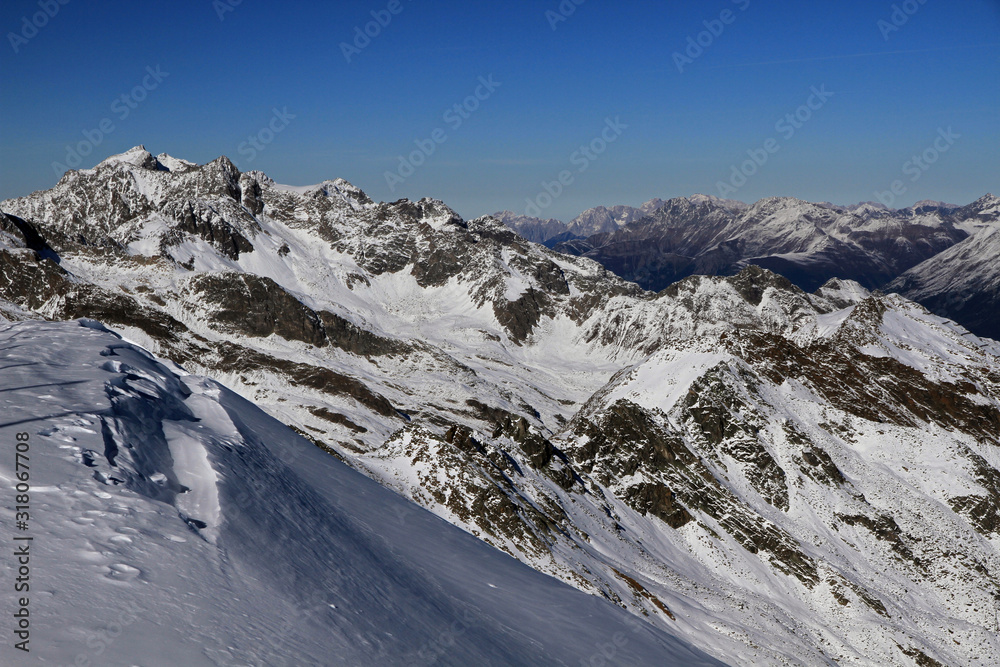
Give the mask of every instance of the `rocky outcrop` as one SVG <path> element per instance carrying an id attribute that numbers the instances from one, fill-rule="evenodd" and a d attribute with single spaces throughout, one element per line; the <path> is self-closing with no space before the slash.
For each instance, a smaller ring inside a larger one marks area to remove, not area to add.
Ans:
<path id="1" fill-rule="evenodd" d="M 190 280 L 186 287 L 185 294 L 187 298 L 209 308 L 211 326 L 225 332 L 255 337 L 278 335 L 288 340 L 295 340 L 318 346 L 325 344 L 327 339 L 322 318 L 313 310 L 307 307 L 269 278 L 240 273 L 231 272 L 203 274 Z"/>

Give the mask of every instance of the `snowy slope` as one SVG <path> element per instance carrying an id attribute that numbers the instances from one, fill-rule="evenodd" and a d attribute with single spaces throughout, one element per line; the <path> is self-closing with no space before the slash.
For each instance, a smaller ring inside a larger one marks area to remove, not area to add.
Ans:
<path id="1" fill-rule="evenodd" d="M 787 627 L 778 656 L 728 655 L 732 662 L 821 664 L 826 658 L 857 665 L 909 664 L 908 658 L 922 658 L 917 664 L 993 665 L 1000 657 L 994 615 L 1000 596 L 996 575 L 1000 562 L 998 525 L 998 348 L 906 302 L 869 300 L 821 318 L 820 325 L 797 333 L 798 346 L 773 335 L 746 331 L 663 350 L 612 380 L 554 441 L 589 475 L 603 482 L 618 499 L 639 496 L 653 514 L 678 529 L 664 532 L 646 523 L 618 519 L 648 557 L 722 597 L 691 591 L 710 611 L 730 604 L 725 623 L 712 619 L 705 622 L 724 636 L 757 638 Z M 953 404 L 937 395 L 945 382 L 972 382 L 982 397 Z M 669 601 L 667 575 L 646 587 Z M 864 385 L 851 384 L 850 375 L 864 375 Z M 845 340 L 859 346 L 838 350 Z M 640 447 L 629 459 L 629 445 Z"/>
<path id="2" fill-rule="evenodd" d="M 606 602 L 578 592 L 503 555 L 362 477 L 213 381 L 172 369 L 94 323 L 4 323 L 0 329 L 1 441 L 12 444 L 21 431 L 30 435 L 31 535 L 30 655 L 3 642 L 2 664 L 212 665 L 507 664 L 577 665 L 602 655 L 610 664 L 701 665 L 719 664 Z M 14 485 L 13 455 L 0 463 L 4 487 Z M 15 565 L 9 548 L 1 556 L 5 569 Z M 14 498 L 7 493 L 3 511 L 12 515 Z"/>

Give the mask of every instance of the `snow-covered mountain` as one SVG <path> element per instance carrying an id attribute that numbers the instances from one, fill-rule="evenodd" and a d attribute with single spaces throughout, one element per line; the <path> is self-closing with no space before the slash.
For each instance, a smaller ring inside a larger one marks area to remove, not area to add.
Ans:
<path id="1" fill-rule="evenodd" d="M 873 294 L 856 282 L 832 279 L 810 295 L 774 273 L 750 265 L 731 277 L 689 277 L 654 295 L 586 258 L 563 255 L 527 241 L 490 216 L 466 222 L 439 201 L 377 203 L 342 179 L 302 188 L 278 185 L 259 172 L 240 173 L 225 157 L 199 167 L 137 149 L 88 170 L 68 173 L 54 189 L 1 203 L 0 293 L 8 318 L 97 319 L 190 372 L 213 377 L 360 472 L 530 566 L 630 611 L 635 617 L 730 664 L 990 665 L 1000 656 L 993 611 L 1000 597 L 1000 348 L 898 296 Z M 709 214 L 746 223 L 744 247 L 794 227 L 787 254 L 812 249 L 817 227 L 782 219 L 789 202 L 765 200 L 737 215 L 712 201 L 667 201 L 664 217 Z M 327 468 L 309 463 L 311 482 L 320 487 Z M 807 210 L 822 219 L 843 214 L 820 207 Z M 752 236 L 749 214 L 766 230 Z"/>
<path id="2" fill-rule="evenodd" d="M 815 204 L 787 197 L 767 198 L 743 209 L 714 198 L 671 199 L 650 215 L 611 231 L 554 245 L 558 251 L 595 259 L 618 275 L 652 290 L 659 290 L 680 279 L 693 274 L 731 275 L 752 264 L 780 273 L 805 290 L 812 291 L 833 277 L 855 280 L 870 289 L 882 287 L 907 270 L 966 239 L 981 221 L 977 210 L 925 201 L 907 209 L 893 210 L 866 203 L 851 207 Z M 991 220 L 1000 220 L 1000 213 L 993 213 Z"/>
<path id="3" fill-rule="evenodd" d="M 30 621 L 25 654 L 7 640 L 0 649 L 2 665 L 141 665 L 152 667 L 243 665 L 579 665 L 601 655 L 620 664 L 714 665 L 719 663 L 606 601 L 583 594 L 504 555 L 363 477 L 214 381 L 189 374 L 124 341 L 94 321 L 60 323 L 0 321 L 3 420 L 0 437 L 6 444 L 27 438 L 23 463 L 30 471 L 30 515 L 28 553 L 18 561 L 11 545 L 0 557 L 8 573 L 29 562 L 24 590 Z M 0 468 L 5 487 L 15 486 L 13 443 Z M 3 509 L 13 517 L 14 497 L 7 498 Z"/>
<path id="4" fill-rule="evenodd" d="M 586 210 L 568 223 L 553 219 L 542 219 L 507 211 L 498 212 L 491 216 L 509 227 L 528 240 L 551 247 L 559 243 L 586 238 L 598 234 L 615 231 L 627 224 L 650 215 L 666 203 L 663 199 L 654 198 L 637 207 L 618 205 L 610 207 L 600 206 Z M 712 197 L 697 194 L 696 197 Z"/>
<path id="5" fill-rule="evenodd" d="M 557 219 L 545 219 L 518 214 L 511 211 L 507 210 L 495 213 L 491 216 L 516 232 L 527 240 L 550 247 L 555 243 L 574 237 L 569 233 L 567 224 Z"/>
<path id="6" fill-rule="evenodd" d="M 651 215 L 611 232 L 602 233 L 587 238 L 556 244 L 555 249 L 569 254 L 593 258 L 618 275 L 656 291 L 694 272 L 711 273 L 719 261 L 711 262 L 712 266 L 695 266 L 696 260 L 733 222 L 739 212 L 712 197 L 672 198 Z"/>
<path id="7" fill-rule="evenodd" d="M 575 236 L 585 238 L 600 233 L 614 231 L 635 220 L 648 216 L 660 208 L 665 203 L 663 199 L 654 198 L 637 207 L 619 205 L 608 207 L 600 206 L 586 210 L 570 222 L 568 226 L 568 231 Z"/>
<path id="8" fill-rule="evenodd" d="M 971 222 L 970 237 L 912 268 L 890 283 L 887 289 L 898 292 L 940 314 L 952 318 L 979 335 L 1000 340 L 1000 198 L 993 195 L 987 195 L 962 210 Z"/>

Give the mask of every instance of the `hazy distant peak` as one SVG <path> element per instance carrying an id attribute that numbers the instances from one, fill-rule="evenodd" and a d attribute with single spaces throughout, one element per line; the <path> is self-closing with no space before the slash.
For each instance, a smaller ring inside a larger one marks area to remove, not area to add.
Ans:
<path id="1" fill-rule="evenodd" d="M 743 201 L 728 199 L 723 199 L 715 196 L 698 193 L 686 198 L 693 203 L 710 203 L 722 206 L 734 211 L 743 210 L 750 206 Z"/>

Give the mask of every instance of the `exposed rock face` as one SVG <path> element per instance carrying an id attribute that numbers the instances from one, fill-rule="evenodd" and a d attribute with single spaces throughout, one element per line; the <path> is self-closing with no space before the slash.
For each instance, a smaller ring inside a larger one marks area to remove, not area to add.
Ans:
<path id="1" fill-rule="evenodd" d="M 1000 371 L 1000 349 L 896 295 L 871 294 L 857 282 L 834 278 L 809 294 L 789 279 L 753 265 L 737 270 L 749 249 L 771 247 L 748 233 L 754 226 L 785 228 L 782 215 L 794 201 L 769 200 L 747 209 L 704 197 L 661 203 L 662 243 L 682 257 L 720 229 L 747 221 L 745 235 L 721 240 L 696 259 L 734 270 L 730 277 L 689 276 L 654 294 L 615 276 L 591 259 L 562 255 L 527 241 L 490 216 L 466 222 L 439 201 L 376 203 L 342 179 L 304 188 L 280 187 L 260 172 L 239 173 L 224 157 L 201 167 L 137 149 L 88 171 L 68 173 L 53 190 L 0 205 L 0 309 L 26 317 L 97 318 L 192 371 L 213 375 L 349 464 L 518 559 L 617 604 L 737 665 L 752 651 L 759 663 L 912 665 L 914 659 L 964 665 L 1000 651 L 990 610 L 1000 592 Z M 817 230 L 854 212 L 818 207 L 792 226 L 802 234 L 782 241 L 783 252 L 808 252 Z M 912 224 L 929 228 L 940 208 L 914 210 Z M 944 237 L 964 225 L 954 211 Z"/>
<path id="2" fill-rule="evenodd" d="M 573 434 L 584 444 L 570 451 L 575 459 L 584 461 L 582 468 L 603 484 L 615 489 L 622 479 L 635 479 L 639 475 L 652 482 L 643 481 L 623 489 L 623 497 L 632 500 L 634 508 L 647 514 L 650 490 L 667 489 L 670 497 L 666 518 L 657 516 L 675 529 L 684 526 L 690 518 L 689 509 L 699 511 L 712 518 L 750 553 L 764 555 L 778 570 L 797 577 L 808 587 L 817 582 L 816 564 L 801 551 L 793 538 L 770 522 L 745 510 L 738 499 L 723 486 L 695 452 L 689 449 L 683 436 L 666 428 L 656 416 L 627 401 L 619 400 L 595 421 L 584 420 Z"/>
<path id="3" fill-rule="evenodd" d="M 203 360 L 208 367 L 223 373 L 237 373 L 243 375 L 258 373 L 270 373 L 301 388 L 312 389 L 325 395 L 346 397 L 383 418 L 401 419 L 401 415 L 385 397 L 369 389 L 363 382 L 330 369 L 273 357 L 232 343 L 220 343 L 212 346 L 213 358 Z"/>
<path id="4" fill-rule="evenodd" d="M 271 279 L 243 273 L 228 272 L 203 274 L 190 280 L 186 287 L 186 298 L 200 304 L 209 305 L 212 309 L 211 326 L 220 330 L 246 336 L 265 338 L 272 335 L 320 346 L 326 342 L 324 324 L 320 316 L 282 288 Z"/>
<path id="5" fill-rule="evenodd" d="M 67 172 L 57 187 L 42 195 L 6 201 L 5 211 L 32 220 L 45 220 L 46 237 L 57 247 L 74 244 L 111 248 L 119 248 L 140 239 L 138 231 L 154 222 L 167 229 L 160 232 L 168 246 L 181 241 L 187 235 L 199 236 L 230 252 L 241 246 L 244 251 L 249 250 L 246 240 L 238 241 L 237 236 L 252 236 L 257 229 L 251 214 L 236 203 L 240 200 L 239 172 L 227 158 L 220 158 L 206 165 L 172 173 L 144 149 L 132 149 L 124 160 L 111 158 L 93 169 Z"/>
<path id="6" fill-rule="evenodd" d="M 662 483 L 641 483 L 627 489 L 624 499 L 633 508 L 645 515 L 652 515 L 662 520 L 672 528 L 679 529 L 692 520 L 692 516 L 676 499 L 675 493 Z"/>
<path id="7" fill-rule="evenodd" d="M 0 297 L 27 309 L 39 309 L 50 298 L 61 291 L 70 289 L 70 282 L 66 273 L 51 260 L 41 258 L 35 251 L 25 248 L 9 248 L 0 248 Z"/>
<path id="8" fill-rule="evenodd" d="M 181 244 L 187 235 L 199 237 L 221 251 L 224 256 L 234 260 L 239 259 L 240 253 L 253 252 L 253 244 L 244 236 L 213 207 L 202 202 L 183 201 L 174 203 L 170 202 L 161 209 L 161 213 L 176 222 L 172 234 L 164 235 L 162 245 L 166 252 L 171 246 Z"/>
<path id="9" fill-rule="evenodd" d="M 6 240 L 7 245 L 18 248 L 27 248 L 34 251 L 40 256 L 59 261 L 52 249 L 34 227 L 20 218 L 0 212 L 0 232 Z"/>
<path id="10" fill-rule="evenodd" d="M 567 230 L 568 236 L 585 239 L 597 234 L 613 232 L 632 222 L 649 216 L 669 203 L 661 199 L 654 198 L 637 207 L 618 205 L 609 207 L 599 206 L 586 210 L 567 224 Z M 690 200 L 695 201 L 702 199 L 704 195 L 697 195 Z"/>

